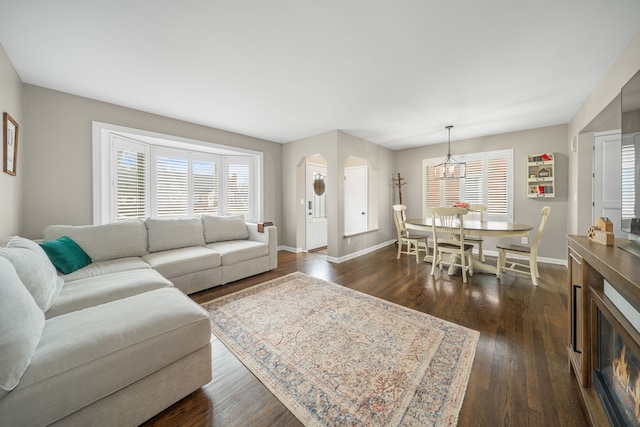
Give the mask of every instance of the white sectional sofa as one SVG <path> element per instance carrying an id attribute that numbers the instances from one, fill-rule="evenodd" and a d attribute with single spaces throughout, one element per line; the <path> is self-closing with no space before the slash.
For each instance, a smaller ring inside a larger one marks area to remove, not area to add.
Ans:
<path id="1" fill-rule="evenodd" d="M 96 226 L 50 226 L 44 231 L 45 245 L 69 238 L 89 257 L 89 264 L 67 274 L 58 273 L 40 245 L 28 239 L 12 237 L 0 245 L 0 404 L 0 426 L 41 425 L 114 426 L 138 425 L 211 380 L 211 333 L 208 313 L 185 295 L 274 268 L 277 261 L 275 226 L 258 233 L 257 226 L 235 218 L 204 216 L 199 218 L 135 221 Z"/>
<path id="2" fill-rule="evenodd" d="M 78 226 L 55 225 L 45 228 L 43 237 L 46 241 L 68 236 L 81 246 L 91 258 L 93 263 L 64 277 L 65 282 L 111 273 L 143 269 L 154 269 L 185 293 L 189 294 L 271 270 L 277 266 L 277 229 L 273 226 L 264 228 L 264 232 L 259 234 L 257 223 L 246 223 L 240 216 L 226 216 L 202 215 L 201 217 L 173 219 L 151 219 L 102 225 Z"/>

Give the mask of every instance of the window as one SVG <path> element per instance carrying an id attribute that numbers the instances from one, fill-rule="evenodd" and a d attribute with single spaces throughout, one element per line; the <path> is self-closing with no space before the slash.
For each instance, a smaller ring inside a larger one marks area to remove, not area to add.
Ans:
<path id="1" fill-rule="evenodd" d="M 635 145 L 631 143 L 632 144 L 623 144 L 621 148 L 621 174 L 622 178 L 621 183 L 621 213 L 622 219 L 628 220 L 636 217 L 636 202 L 635 197 L 636 193 L 635 188 L 635 174 L 636 166 L 635 162 L 636 158 Z"/>
<path id="2" fill-rule="evenodd" d="M 261 154 L 253 154 L 228 147 L 154 134 L 94 122 L 94 223 L 99 224 L 139 218 L 183 217 L 206 213 L 217 214 L 241 214 L 248 220 L 260 219 L 260 170 L 262 162 Z"/>
<path id="3" fill-rule="evenodd" d="M 457 201 L 464 201 L 468 203 L 487 205 L 487 219 L 513 221 L 513 202 L 512 198 L 513 190 L 513 150 L 501 150 L 499 151 L 467 154 L 463 156 L 457 156 L 458 160 L 466 162 L 466 177 L 462 179 L 449 179 L 441 180 L 434 177 L 434 168 L 443 158 L 424 159 L 422 163 L 423 175 L 423 193 L 422 204 L 424 217 L 428 207 L 441 206 L 451 206 Z"/>

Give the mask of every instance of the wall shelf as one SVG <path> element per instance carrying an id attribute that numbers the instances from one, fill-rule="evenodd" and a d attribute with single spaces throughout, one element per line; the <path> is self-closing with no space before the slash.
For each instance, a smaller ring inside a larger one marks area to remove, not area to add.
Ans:
<path id="1" fill-rule="evenodd" d="M 528 155 L 527 162 L 527 196 L 530 198 L 550 198 L 555 197 L 555 188 L 554 153 L 542 153 L 538 154 Z"/>

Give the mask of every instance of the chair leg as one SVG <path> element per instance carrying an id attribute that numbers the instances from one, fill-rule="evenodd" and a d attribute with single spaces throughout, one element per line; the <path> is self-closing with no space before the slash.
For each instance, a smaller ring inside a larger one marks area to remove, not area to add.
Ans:
<path id="1" fill-rule="evenodd" d="M 419 256 L 420 252 L 419 241 L 415 240 L 417 241 L 414 241 L 415 246 L 416 264 L 419 264 Z"/>
<path id="2" fill-rule="evenodd" d="M 462 253 L 460 257 L 460 261 L 462 272 L 463 279 L 463 283 L 467 283 L 467 274 L 466 259 L 467 257 L 465 253 Z"/>
<path id="3" fill-rule="evenodd" d="M 399 239 L 398 241 L 398 245 L 397 258 L 395 259 L 399 259 L 401 254 L 402 245 L 403 245 L 402 239 Z"/>
<path id="4" fill-rule="evenodd" d="M 435 271 L 437 260 L 436 258 L 438 253 L 435 247 L 434 249 L 432 261 L 431 275 L 433 276 L 435 275 Z"/>
<path id="5" fill-rule="evenodd" d="M 537 269 L 537 265 L 536 261 L 533 256 L 530 259 L 529 263 L 531 278 L 534 286 L 538 286 L 537 279 L 539 277 Z"/>
<path id="6" fill-rule="evenodd" d="M 485 259 L 483 251 L 483 245 L 481 241 L 479 244 L 479 258 L 481 262 L 485 262 Z"/>
<path id="7" fill-rule="evenodd" d="M 496 265 L 496 276 L 499 280 L 500 279 L 502 267 L 502 262 L 503 252 L 500 248 L 498 251 L 498 255 Z"/>

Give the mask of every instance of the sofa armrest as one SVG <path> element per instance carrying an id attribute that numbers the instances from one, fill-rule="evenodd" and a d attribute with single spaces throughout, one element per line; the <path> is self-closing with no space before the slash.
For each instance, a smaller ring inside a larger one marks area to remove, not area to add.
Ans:
<path id="1" fill-rule="evenodd" d="M 264 229 L 264 233 L 259 233 L 257 229 L 257 223 L 253 223 L 247 222 L 246 225 L 249 231 L 249 240 L 260 242 L 267 244 L 270 260 L 270 269 L 273 269 L 277 267 L 277 228 L 275 225 L 266 227 Z"/>

